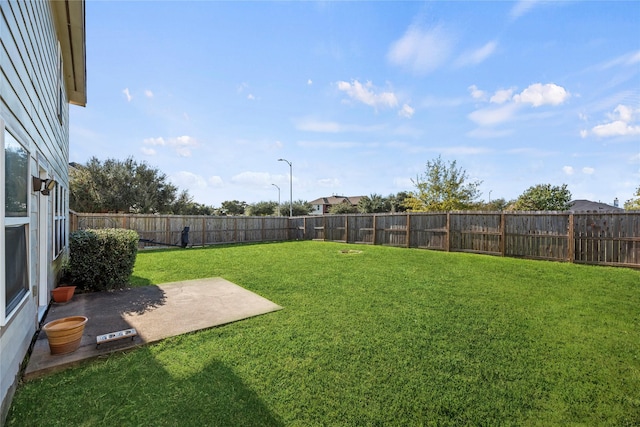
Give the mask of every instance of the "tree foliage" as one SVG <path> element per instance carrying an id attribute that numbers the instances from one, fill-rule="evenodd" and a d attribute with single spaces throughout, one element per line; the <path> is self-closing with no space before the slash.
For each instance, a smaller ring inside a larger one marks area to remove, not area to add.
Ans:
<path id="1" fill-rule="evenodd" d="M 233 200 L 231 201 L 225 201 L 221 203 L 221 207 L 220 211 L 226 215 L 244 215 L 245 211 L 249 204 L 243 201 Z"/>
<path id="2" fill-rule="evenodd" d="M 624 205 L 624 209 L 627 210 L 640 210 L 640 185 L 639 185 L 635 192 L 634 197 L 626 201 Z"/>
<path id="3" fill-rule="evenodd" d="M 132 157 L 122 161 L 114 159 L 108 159 L 102 162 L 94 156 L 85 164 L 70 169 L 70 209 L 82 212 L 125 212 L 148 213 L 173 213 L 173 205 L 177 199 L 177 187 L 169 182 L 165 174 L 143 162 L 138 164 Z"/>
<path id="4" fill-rule="evenodd" d="M 365 196 L 361 197 L 357 205 L 357 211 L 361 213 L 382 213 L 391 211 L 391 204 L 389 200 L 381 195 L 373 193 L 369 196 Z"/>
<path id="5" fill-rule="evenodd" d="M 404 204 L 408 211 L 447 211 L 472 209 L 475 200 L 481 195 L 478 189 L 482 181 L 468 182 L 467 172 L 457 166 L 456 161 L 445 163 L 439 155 L 434 161 L 427 161 L 425 173 L 416 177 L 412 182 L 417 190 L 410 193 L 409 197 L 405 199 Z"/>
<path id="6" fill-rule="evenodd" d="M 399 192 L 395 195 L 391 194 L 387 197 L 391 208 L 391 212 L 405 212 L 407 209 L 405 202 L 410 196 L 410 193 L 406 192 Z"/>
<path id="7" fill-rule="evenodd" d="M 509 205 L 515 203 L 515 201 L 510 202 L 503 198 L 498 198 L 488 202 L 479 202 L 474 206 L 474 210 L 485 211 L 501 211 L 506 210 Z"/>
<path id="8" fill-rule="evenodd" d="M 521 195 L 517 199 L 513 204 L 509 206 L 508 210 L 529 211 L 564 211 L 570 209 L 571 193 L 568 189 L 566 184 L 559 186 L 553 186 L 550 184 L 539 184 L 529 188 Z"/>
<path id="9" fill-rule="evenodd" d="M 292 212 L 293 216 L 305 216 L 310 214 L 313 210 L 313 205 L 306 201 L 302 200 L 298 200 L 293 202 L 292 208 Z M 280 209 L 281 215 L 289 215 L 289 203 L 284 204 L 280 205 Z"/>
<path id="10" fill-rule="evenodd" d="M 249 205 L 246 211 L 247 215 L 254 216 L 268 216 L 275 215 L 277 210 L 278 206 L 277 202 L 271 201 L 262 201 Z"/>
<path id="11" fill-rule="evenodd" d="M 329 214 L 346 214 L 357 213 L 358 211 L 358 207 L 351 204 L 351 203 L 346 202 L 342 202 L 331 206 L 328 211 Z"/>

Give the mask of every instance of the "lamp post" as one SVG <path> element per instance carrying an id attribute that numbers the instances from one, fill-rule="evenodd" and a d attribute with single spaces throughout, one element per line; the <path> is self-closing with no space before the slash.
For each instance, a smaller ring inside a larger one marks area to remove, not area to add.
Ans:
<path id="1" fill-rule="evenodd" d="M 280 187 L 277 185 L 272 183 L 271 185 L 275 186 L 278 190 L 278 216 L 280 216 Z"/>
<path id="2" fill-rule="evenodd" d="M 290 217 L 294 216 L 292 214 L 292 163 L 285 159 L 281 158 L 277 160 L 279 161 L 283 161 L 287 163 L 289 165 L 290 169 Z"/>

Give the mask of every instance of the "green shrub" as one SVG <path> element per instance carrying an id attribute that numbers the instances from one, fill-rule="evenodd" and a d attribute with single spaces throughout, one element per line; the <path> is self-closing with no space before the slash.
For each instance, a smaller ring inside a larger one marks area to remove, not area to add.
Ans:
<path id="1" fill-rule="evenodd" d="M 83 289 L 94 291 L 110 290 L 124 287 L 129 284 L 129 279 L 133 271 L 137 253 L 138 235 L 136 231 L 121 229 L 88 229 L 74 232 L 70 234 L 70 249 L 69 270 L 71 279 L 73 283 Z"/>

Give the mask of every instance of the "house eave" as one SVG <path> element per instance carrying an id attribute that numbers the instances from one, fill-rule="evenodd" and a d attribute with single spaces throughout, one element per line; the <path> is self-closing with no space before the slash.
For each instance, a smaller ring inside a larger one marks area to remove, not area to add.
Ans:
<path id="1" fill-rule="evenodd" d="M 86 42 L 85 19 L 85 0 L 50 0 L 53 13 L 57 35 L 60 42 L 63 61 L 63 70 L 67 96 L 70 104 L 86 106 Z"/>

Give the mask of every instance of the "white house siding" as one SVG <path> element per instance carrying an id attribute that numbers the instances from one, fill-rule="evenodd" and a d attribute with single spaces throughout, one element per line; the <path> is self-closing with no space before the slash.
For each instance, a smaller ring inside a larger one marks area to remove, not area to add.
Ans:
<path id="1" fill-rule="evenodd" d="M 2 132 L 9 131 L 30 153 L 29 180 L 28 266 L 30 291 L 12 313 L 4 313 L 4 306 L 0 308 L 0 375 L 0 396 L 1 402 L 0 425 L 5 418 L 20 368 L 32 338 L 38 327 L 38 302 L 35 295 L 38 284 L 40 249 L 46 247 L 47 292 L 54 287 L 55 270 L 59 268 L 61 256 L 54 260 L 52 231 L 53 225 L 53 197 L 42 197 L 32 191 L 30 176 L 38 176 L 44 169 L 45 177 L 55 179 L 61 188 L 68 189 L 68 106 L 64 85 L 59 76 L 59 47 L 52 7 L 48 1 L 28 1 L 0 0 L 0 121 L 4 121 Z M 38 241 L 38 229 L 39 209 L 47 209 L 47 239 L 42 242 Z M 0 248 L 4 260 L 4 216 L 0 220 Z M 4 293 L 4 271 L 0 278 L 0 291 Z M 4 190 L 4 168 L 2 167 L 1 184 Z M 64 207 L 68 210 L 68 197 L 64 197 Z M 58 102 L 61 91 L 63 98 L 62 103 Z"/>

